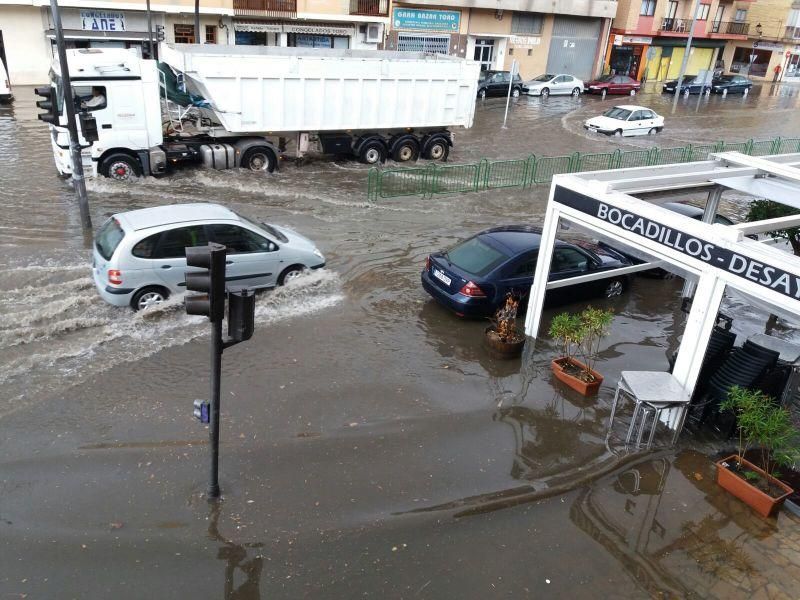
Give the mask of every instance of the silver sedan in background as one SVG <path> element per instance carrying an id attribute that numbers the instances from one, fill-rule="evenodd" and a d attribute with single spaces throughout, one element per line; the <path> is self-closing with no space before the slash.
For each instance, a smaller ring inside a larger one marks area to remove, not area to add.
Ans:
<path id="1" fill-rule="evenodd" d="M 550 95 L 571 95 L 576 98 L 583 92 L 584 86 L 583 81 L 569 74 L 543 74 L 525 83 L 525 91 L 528 95 L 546 98 Z"/>

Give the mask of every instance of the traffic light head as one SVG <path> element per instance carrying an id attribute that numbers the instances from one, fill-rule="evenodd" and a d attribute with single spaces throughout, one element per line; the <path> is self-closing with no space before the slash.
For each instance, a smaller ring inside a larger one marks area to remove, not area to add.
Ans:
<path id="1" fill-rule="evenodd" d="M 187 266 L 203 269 L 197 272 L 187 272 L 185 276 L 187 292 L 204 292 L 196 295 L 186 295 L 185 304 L 187 314 L 207 316 L 213 322 L 221 321 L 224 317 L 225 293 L 226 247 L 220 244 L 210 243 L 206 246 L 186 247 L 186 254 Z"/>
<path id="2" fill-rule="evenodd" d="M 36 102 L 37 107 L 46 111 L 46 112 L 38 114 L 38 119 L 51 124 L 58 124 L 59 118 L 57 110 L 57 103 L 55 97 L 55 90 L 52 86 L 36 87 L 35 90 L 36 95 L 43 98 Z"/>
<path id="3" fill-rule="evenodd" d="M 163 25 L 156 25 L 156 40 L 159 42 L 165 41 L 165 29 Z"/>

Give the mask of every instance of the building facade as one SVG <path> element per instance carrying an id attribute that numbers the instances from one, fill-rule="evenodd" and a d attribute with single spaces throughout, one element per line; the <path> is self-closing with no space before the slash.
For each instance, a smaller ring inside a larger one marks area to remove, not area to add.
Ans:
<path id="1" fill-rule="evenodd" d="M 151 19 L 154 31 L 160 30 L 166 42 L 287 46 L 318 48 L 344 48 L 377 49 L 388 29 L 390 0 L 200 0 L 200 33 L 195 32 L 194 15 L 194 0 L 151 0 Z M 0 58 L 7 66 L 12 85 L 45 83 L 53 56 L 54 35 L 48 0 L 0 0 Z M 117 0 L 60 0 L 62 26 L 68 48 L 112 47 L 129 48 L 142 55 L 148 53 L 148 38 L 146 2 Z"/>
<path id="2" fill-rule="evenodd" d="M 601 68 L 610 24 L 617 10 L 617 2 L 610 0 L 508 0 L 501 2 L 490 0 L 416 0 L 412 2 L 396 1 L 392 3 L 390 29 L 383 47 L 390 50 L 410 50 L 442 52 L 479 61 L 484 69 L 509 70 L 515 59 L 523 79 L 528 79 L 546 72 L 567 72 L 583 78 L 590 78 Z"/>
<path id="3" fill-rule="evenodd" d="M 625 74 L 642 81 L 660 81 L 677 78 L 683 61 L 687 39 L 692 25 L 694 2 L 690 0 L 621 0 L 611 31 L 611 37 L 606 59 L 606 70 Z M 753 2 L 738 0 L 700 0 L 686 72 L 693 75 L 705 70 L 718 71 L 725 68 L 724 61 L 725 48 L 730 44 L 738 42 L 746 43 L 751 25 L 748 10 Z"/>

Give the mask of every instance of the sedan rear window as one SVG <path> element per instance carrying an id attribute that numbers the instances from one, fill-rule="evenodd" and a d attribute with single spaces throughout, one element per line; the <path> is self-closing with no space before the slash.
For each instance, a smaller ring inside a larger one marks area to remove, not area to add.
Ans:
<path id="1" fill-rule="evenodd" d="M 630 115 L 631 115 L 631 111 L 617 107 L 610 109 L 604 113 L 604 116 L 615 119 L 622 120 L 627 120 Z"/>
<path id="2" fill-rule="evenodd" d="M 102 226 L 98 232 L 95 239 L 95 245 L 98 252 L 105 260 L 110 260 L 114 252 L 126 234 L 116 219 L 110 217 Z"/>
<path id="3" fill-rule="evenodd" d="M 482 241 L 477 237 L 466 241 L 450 249 L 446 254 L 447 259 L 455 266 L 469 273 L 480 276 L 485 275 L 507 260 L 508 255 Z"/>

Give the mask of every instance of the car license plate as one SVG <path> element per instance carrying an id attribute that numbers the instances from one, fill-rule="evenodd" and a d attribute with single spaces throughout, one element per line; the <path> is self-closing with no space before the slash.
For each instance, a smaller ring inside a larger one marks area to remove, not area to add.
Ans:
<path id="1" fill-rule="evenodd" d="M 437 269 L 433 269 L 432 271 L 434 276 L 435 277 L 447 285 L 451 285 L 452 280 L 443 273 Z"/>

